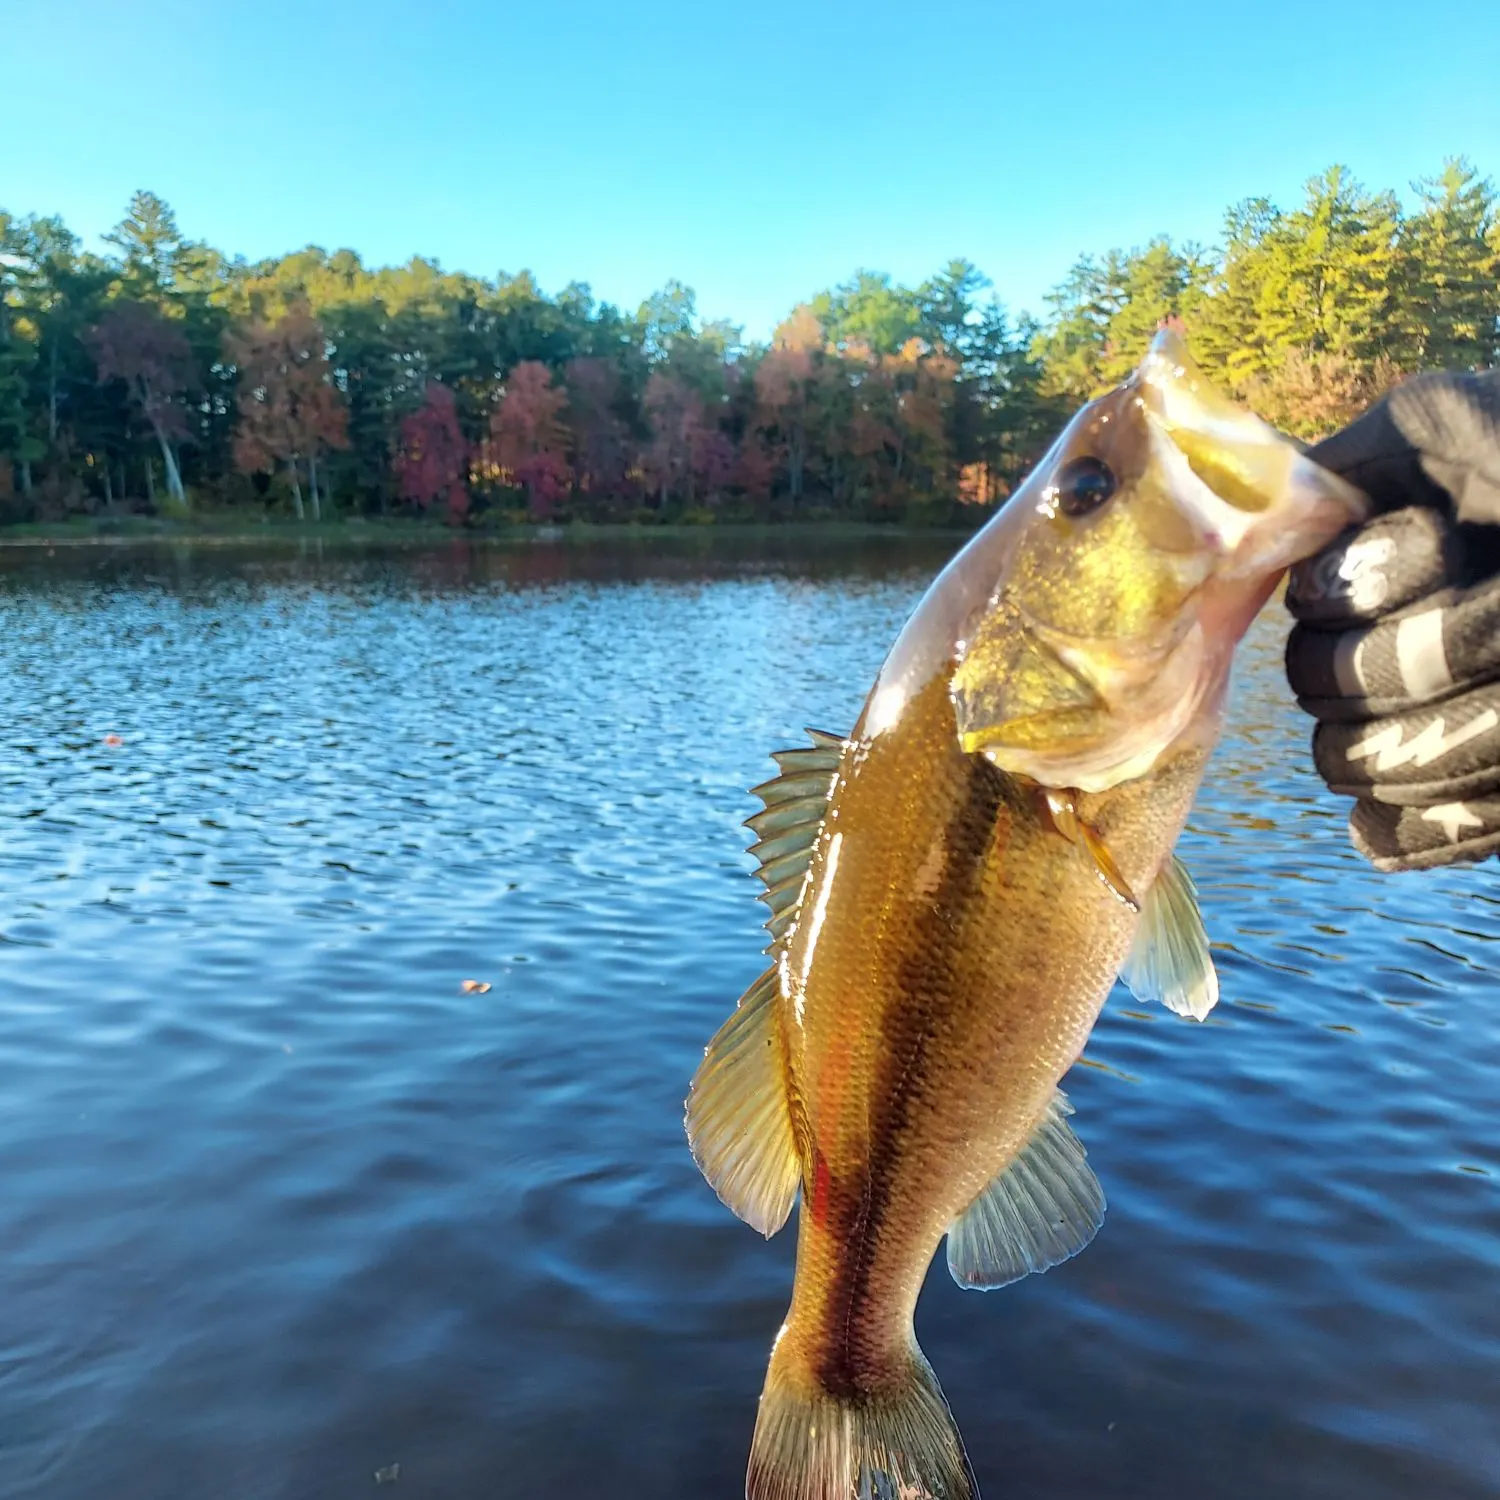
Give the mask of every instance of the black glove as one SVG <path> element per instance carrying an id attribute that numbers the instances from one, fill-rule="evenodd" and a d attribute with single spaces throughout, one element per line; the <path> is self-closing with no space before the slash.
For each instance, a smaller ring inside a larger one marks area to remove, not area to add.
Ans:
<path id="1" fill-rule="evenodd" d="M 1437 373 L 1410 379 L 1348 427 L 1310 450 L 1309 456 L 1368 493 L 1376 515 L 1292 571 L 1286 602 L 1298 621 L 1287 646 L 1287 675 L 1302 707 L 1319 721 L 1312 743 L 1316 768 L 1333 790 L 1358 799 L 1349 822 L 1354 845 L 1382 870 L 1415 869 L 1483 858 L 1500 848 L 1500 371 L 1480 376 Z"/>

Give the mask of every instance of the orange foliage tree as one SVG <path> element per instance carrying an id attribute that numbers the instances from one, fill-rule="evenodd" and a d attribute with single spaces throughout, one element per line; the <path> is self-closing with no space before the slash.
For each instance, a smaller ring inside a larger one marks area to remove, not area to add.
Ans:
<path id="1" fill-rule="evenodd" d="M 324 331 L 304 302 L 297 302 L 275 323 L 256 322 L 226 340 L 226 356 L 238 369 L 237 422 L 234 440 L 234 462 L 243 473 L 274 472 L 278 463 L 286 466 L 298 521 L 305 517 L 301 486 L 301 469 L 305 463 L 313 518 L 320 521 L 322 510 L 318 463 L 321 451 L 348 448 L 347 412 L 339 392 L 331 383 Z"/>
<path id="2" fill-rule="evenodd" d="M 823 343 L 823 329 L 812 309 L 802 305 L 777 329 L 774 343 L 761 360 L 755 372 L 756 426 L 761 432 L 776 434 L 772 447 L 779 449 L 786 468 L 788 495 L 795 509 L 804 493 L 813 387 Z"/>

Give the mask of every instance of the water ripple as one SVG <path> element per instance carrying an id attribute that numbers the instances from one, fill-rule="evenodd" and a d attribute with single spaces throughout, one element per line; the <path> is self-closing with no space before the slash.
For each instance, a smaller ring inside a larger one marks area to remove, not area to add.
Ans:
<path id="1" fill-rule="evenodd" d="M 0 1062 L 9 1084 L 0 1123 L 0 1491 L 19 1500 L 336 1500 L 371 1493 L 375 1471 L 399 1462 L 401 1494 L 735 1495 L 765 1358 L 790 1285 L 791 1236 L 767 1244 L 730 1218 L 698 1178 L 680 1135 L 681 1094 L 705 1040 L 759 966 L 759 920 L 740 824 L 773 750 L 810 725 L 846 728 L 898 623 L 941 558 L 940 546 L 893 542 L 801 558 L 775 538 L 747 554 L 719 546 L 453 548 L 319 555 L 175 547 L 0 555 L 8 713 L 0 776 Z M 1224 1004 L 1200 1027 L 1115 995 L 1069 1088 L 1112 1214 L 1087 1255 L 981 1301 L 932 1276 L 919 1313 L 922 1334 L 991 1492 L 1027 1496 L 1492 1497 L 1500 1494 L 1500 1012 L 1495 1005 L 1500 899 L 1492 868 L 1389 879 L 1372 874 L 1348 848 L 1342 807 L 1310 775 L 1305 731 L 1279 674 L 1280 625 L 1268 616 L 1247 646 L 1229 735 L 1184 840 L 1223 978 Z"/>

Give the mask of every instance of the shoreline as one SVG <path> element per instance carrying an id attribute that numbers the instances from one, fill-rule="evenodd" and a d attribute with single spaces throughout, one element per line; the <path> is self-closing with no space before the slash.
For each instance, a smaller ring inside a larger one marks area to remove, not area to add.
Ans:
<path id="1" fill-rule="evenodd" d="M 303 524 L 293 522 L 225 525 L 143 520 L 139 524 L 99 523 L 90 519 L 61 522 L 54 527 L 32 522 L 0 528 L 0 549 L 54 550 L 60 547 L 129 546 L 158 543 L 228 546 L 317 542 L 345 545 L 392 544 L 426 546 L 460 543 L 502 546 L 615 541 L 630 543 L 799 538 L 815 542 L 858 540 L 967 537 L 979 528 L 835 520 L 811 520 L 712 524 L 676 523 L 651 524 L 574 522 L 565 525 L 521 524 L 499 529 L 445 528 L 418 521 L 343 521 Z"/>

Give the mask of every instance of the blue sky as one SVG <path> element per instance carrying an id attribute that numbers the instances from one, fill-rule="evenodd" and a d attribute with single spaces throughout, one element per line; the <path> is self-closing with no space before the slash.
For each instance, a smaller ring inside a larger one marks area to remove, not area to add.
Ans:
<path id="1" fill-rule="evenodd" d="M 1012 307 L 1033 307 L 1080 253 L 1142 242 L 1157 231 L 1212 242 L 1227 204 L 1257 193 L 1291 205 L 1308 175 L 1342 160 L 1368 185 L 1401 189 L 1455 153 L 1500 177 L 1500 4 L 1261 0 L 1260 5 L 1072 3 L 783 3 L 422 0 L 282 0 L 213 4 L 198 0 L 0 0 L 6 140 L 0 155 L 0 205 L 15 213 L 58 212 L 89 242 L 118 218 L 132 189 L 148 186 L 171 202 L 186 233 L 253 258 L 312 244 L 353 247 L 372 264 L 424 254 L 479 275 L 530 268 L 549 291 L 575 278 L 628 308 L 673 276 L 696 288 L 702 314 L 729 317 L 761 337 L 799 300 L 867 265 L 915 282 L 955 254 L 975 260 Z"/>

